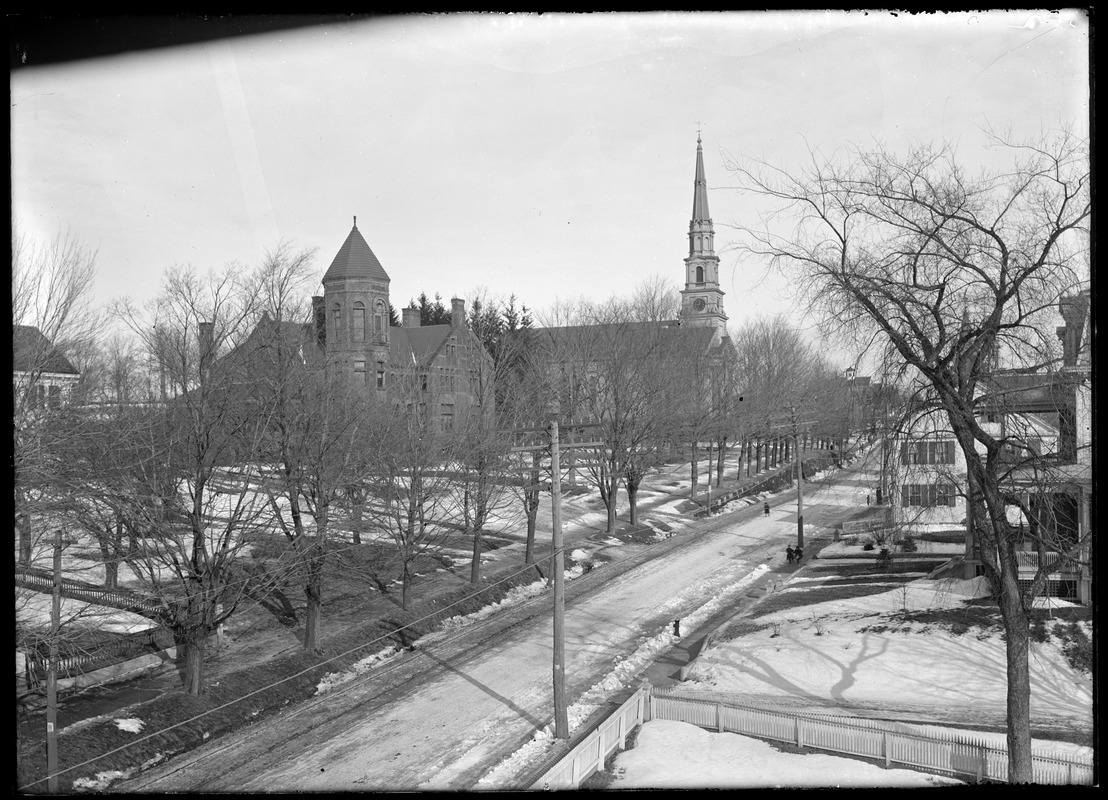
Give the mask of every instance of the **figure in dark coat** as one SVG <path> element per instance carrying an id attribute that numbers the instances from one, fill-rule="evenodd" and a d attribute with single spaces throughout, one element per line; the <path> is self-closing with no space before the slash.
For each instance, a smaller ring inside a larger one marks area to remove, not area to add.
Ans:
<path id="1" fill-rule="evenodd" d="M 770 508 L 768 502 L 764 502 L 764 516 L 768 516 L 770 512 Z"/>
<path id="2" fill-rule="evenodd" d="M 791 545 L 789 545 L 786 550 L 786 554 L 788 563 L 791 564 L 794 562 L 795 552 Z"/>
<path id="3" fill-rule="evenodd" d="M 798 565 L 800 563 L 803 556 L 803 549 L 799 546 L 795 548 L 795 561 Z"/>

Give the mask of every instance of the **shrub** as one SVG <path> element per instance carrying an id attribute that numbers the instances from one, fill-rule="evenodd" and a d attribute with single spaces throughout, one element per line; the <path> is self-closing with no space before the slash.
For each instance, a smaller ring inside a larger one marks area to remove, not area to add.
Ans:
<path id="1" fill-rule="evenodd" d="M 879 552 L 876 563 L 877 569 L 887 569 L 891 567 L 892 559 L 890 550 L 886 547 L 882 547 Z"/>
<path id="2" fill-rule="evenodd" d="M 1067 660 L 1074 669 L 1083 672 L 1091 673 L 1092 667 L 1092 650 L 1091 641 L 1084 628 L 1080 623 L 1075 621 L 1065 625 L 1057 625 L 1054 630 L 1055 634 L 1062 642 L 1062 650 Z"/>
<path id="3" fill-rule="evenodd" d="M 910 534 L 904 538 L 901 544 L 902 552 L 917 552 L 918 547 L 914 539 Z"/>
<path id="4" fill-rule="evenodd" d="M 1030 637 L 1033 642 L 1040 643 L 1046 642 L 1049 637 L 1049 632 L 1047 629 L 1044 618 L 1040 616 L 1032 619 L 1030 626 Z"/>
<path id="5" fill-rule="evenodd" d="M 863 546 L 863 551 L 873 551 L 875 547 L 874 542 L 868 540 Z"/>

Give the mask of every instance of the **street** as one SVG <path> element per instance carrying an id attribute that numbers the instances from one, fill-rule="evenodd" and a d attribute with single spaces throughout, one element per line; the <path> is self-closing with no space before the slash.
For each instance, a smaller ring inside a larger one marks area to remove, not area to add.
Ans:
<path id="1" fill-rule="evenodd" d="M 466 647 L 426 645 L 410 657 L 431 672 L 410 671 L 412 677 L 394 688 L 384 688 L 377 682 L 345 687 L 148 771 L 116 787 L 123 791 L 292 791 L 466 789 L 552 719 L 550 596 L 539 600 L 547 607 L 501 634 Z M 579 596 L 567 591 L 566 630 L 567 692 L 570 704 L 603 677 L 645 637 L 652 636 L 770 558 L 782 560 L 780 551 L 795 533 L 795 492 L 775 497 L 773 514 L 763 518 L 759 507 L 743 507 L 694 524 L 671 553 L 639 565 L 615 579 L 597 581 L 596 588 Z M 823 491 L 807 486 L 805 509 L 809 525 L 827 525 L 853 508 L 823 503 Z"/>

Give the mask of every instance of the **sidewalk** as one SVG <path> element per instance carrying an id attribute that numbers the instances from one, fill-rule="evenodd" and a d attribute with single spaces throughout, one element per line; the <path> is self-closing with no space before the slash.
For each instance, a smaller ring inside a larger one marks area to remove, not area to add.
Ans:
<path id="1" fill-rule="evenodd" d="M 806 543 L 804 562 L 798 565 L 786 563 L 785 554 L 776 555 L 771 561 L 769 569 L 753 581 L 735 605 L 722 609 L 694 630 L 690 631 L 681 630 L 681 638 L 642 674 L 642 678 L 655 686 L 668 687 L 678 684 L 682 681 L 682 670 L 692 664 L 703 650 L 712 636 L 736 618 L 745 613 L 773 589 L 782 587 L 796 574 L 803 571 L 818 554 L 820 549 L 833 541 L 832 535 L 827 534 L 816 536 Z"/>

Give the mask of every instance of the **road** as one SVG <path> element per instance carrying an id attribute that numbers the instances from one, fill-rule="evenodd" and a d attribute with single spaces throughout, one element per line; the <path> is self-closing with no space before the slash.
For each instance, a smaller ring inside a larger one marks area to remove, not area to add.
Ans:
<path id="1" fill-rule="evenodd" d="M 467 789 L 552 720 L 551 662 L 552 654 L 549 595 L 538 603 L 497 615 L 499 621 L 439 643 L 424 644 L 390 675 L 337 690 L 145 772 L 112 788 L 126 792 L 264 792 Z M 700 521 L 656 551 L 666 555 L 635 564 L 621 574 L 606 573 L 610 564 L 568 584 L 565 628 L 567 695 L 572 704 L 645 640 L 740 581 L 762 562 L 782 559 L 781 551 L 795 533 L 795 493 L 777 497 L 771 517 L 762 517 L 758 508 L 744 508 Z M 832 524 L 857 509 L 821 502 L 825 489 L 804 498 L 807 524 Z"/>

